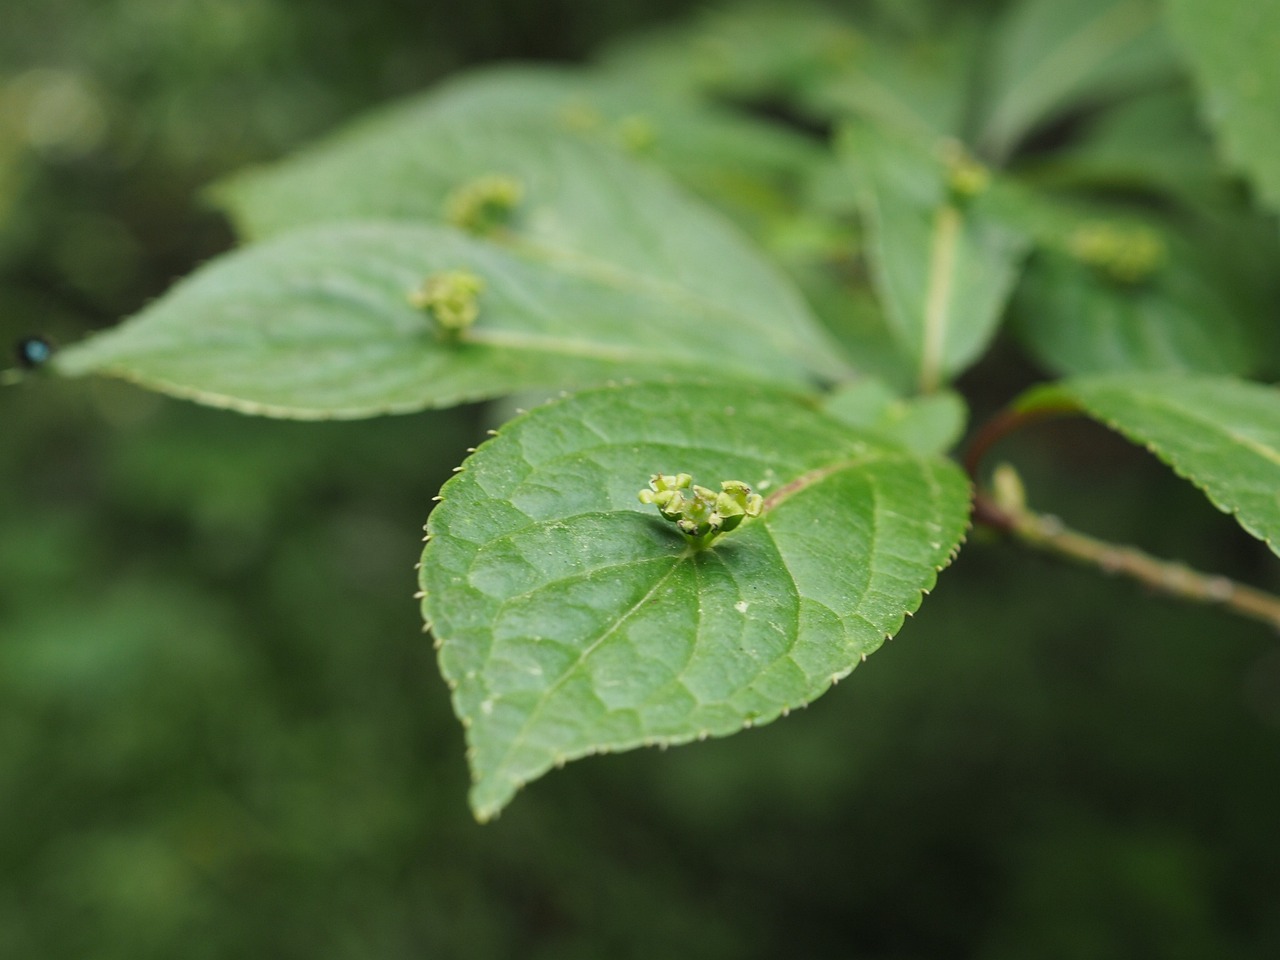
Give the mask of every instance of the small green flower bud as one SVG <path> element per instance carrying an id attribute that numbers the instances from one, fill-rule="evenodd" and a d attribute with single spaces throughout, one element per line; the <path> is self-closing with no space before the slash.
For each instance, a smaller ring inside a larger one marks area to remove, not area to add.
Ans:
<path id="1" fill-rule="evenodd" d="M 484 235 L 491 234 L 508 225 L 514 210 L 523 198 L 523 187 L 519 181 L 507 175 L 489 174 L 463 184 L 449 194 L 445 202 L 445 218 L 448 223 L 473 234 Z"/>
<path id="2" fill-rule="evenodd" d="M 723 519 L 722 532 L 728 532 L 735 528 L 747 517 L 755 517 L 760 515 L 763 509 L 763 497 L 752 492 L 749 486 L 739 481 L 726 481 L 721 484 L 722 490 L 716 497 L 715 512 Z"/>
<path id="3" fill-rule="evenodd" d="M 454 270 L 433 274 L 428 277 L 421 287 L 409 295 L 409 302 L 414 306 L 430 314 L 443 337 L 453 339 L 474 323 L 479 313 L 478 297 L 484 288 L 484 281 L 478 276 L 466 270 Z"/>
<path id="4" fill-rule="evenodd" d="M 941 148 L 942 158 L 946 168 L 946 184 L 948 195 L 953 203 L 962 204 L 985 191 L 989 185 L 991 179 L 989 170 L 969 154 L 961 143 L 951 140 L 946 140 Z"/>
<path id="5" fill-rule="evenodd" d="M 644 115 L 634 114 L 622 118 L 616 125 L 617 137 L 622 147 L 629 152 L 635 154 L 643 153 L 653 147 L 657 140 L 657 129 L 651 120 Z"/>
<path id="6" fill-rule="evenodd" d="M 967 161 L 953 167 L 949 172 L 948 181 L 948 187 L 954 197 L 958 198 L 967 199 L 982 193 L 990 183 L 990 175 L 985 166 L 972 161 Z"/>
<path id="7" fill-rule="evenodd" d="M 763 497 L 753 493 L 748 485 L 740 481 L 723 481 L 719 492 L 693 483 L 689 474 L 667 475 L 656 474 L 651 477 L 649 489 L 639 491 L 638 498 L 641 502 L 657 506 L 661 515 L 672 523 L 700 549 L 706 546 L 718 535 L 736 528 L 747 517 L 758 517 L 763 511 Z"/>
<path id="8" fill-rule="evenodd" d="M 1162 265 L 1165 257 L 1165 245 L 1156 231 L 1140 226 L 1129 226 L 1105 222 L 1093 222 L 1077 227 L 1066 240 L 1066 249 L 1077 260 L 1095 268 L 1112 279 L 1122 283 L 1134 284 L 1146 279 Z"/>
<path id="9" fill-rule="evenodd" d="M 689 474 L 667 475 L 653 474 L 650 479 L 650 489 L 640 491 L 637 498 L 643 503 L 656 505 L 665 519 L 676 523 L 683 516 L 689 499 L 681 492 L 689 489 L 692 483 L 692 478 Z"/>

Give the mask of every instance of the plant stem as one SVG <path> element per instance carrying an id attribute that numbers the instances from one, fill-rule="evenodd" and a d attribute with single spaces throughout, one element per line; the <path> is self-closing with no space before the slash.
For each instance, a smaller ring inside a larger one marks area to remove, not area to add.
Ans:
<path id="1" fill-rule="evenodd" d="M 978 469 L 985 456 L 994 445 L 1006 436 L 1025 426 L 1074 413 L 1076 408 L 1065 403 L 1060 406 L 1042 406 L 1029 410 L 1005 409 L 986 421 L 968 445 L 963 458 L 963 467 L 975 484 L 978 485 Z"/>
<path id="2" fill-rule="evenodd" d="M 1000 464 L 993 473 L 993 492 L 987 492 L 979 481 L 979 468 L 988 451 L 1001 439 L 1026 425 L 1077 412 L 1072 405 L 1062 404 L 1025 410 L 1007 409 L 986 422 L 970 442 L 963 458 L 963 464 L 975 487 L 973 522 L 1007 533 L 1028 546 L 1112 573 L 1127 576 L 1158 592 L 1191 601 L 1220 605 L 1234 613 L 1266 623 L 1280 632 L 1280 598 L 1220 575 L 1204 573 L 1178 562 L 1159 559 L 1133 547 L 1109 543 L 1069 529 L 1056 517 L 1028 509 L 1020 480 L 1011 466 Z"/>
<path id="3" fill-rule="evenodd" d="M 975 497 L 975 521 L 1006 532 L 1028 546 L 1098 568 L 1105 572 L 1127 576 L 1156 591 L 1186 600 L 1220 605 L 1234 613 L 1266 623 L 1280 632 L 1280 597 L 1239 583 L 1223 576 L 1200 572 L 1181 563 L 1158 559 L 1135 548 L 1112 544 L 1069 529 L 1056 517 L 1036 513 L 1021 505 L 1000 503 L 980 491 Z"/>

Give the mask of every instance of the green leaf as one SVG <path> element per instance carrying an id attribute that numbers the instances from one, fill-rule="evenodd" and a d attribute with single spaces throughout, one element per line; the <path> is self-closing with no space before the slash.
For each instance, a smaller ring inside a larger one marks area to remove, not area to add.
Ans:
<path id="1" fill-rule="evenodd" d="M 1207 121 L 1219 132 L 1227 158 L 1253 180 L 1263 200 L 1274 210 L 1280 211 L 1280 74 L 1280 4 L 1269 2 L 1220 4 L 1202 0 L 1165 0 L 1168 20 L 1175 40 L 1185 53 L 1200 92 Z"/>
<path id="2" fill-rule="evenodd" d="M 1153 276 L 1137 282 L 1123 282 L 1058 251 L 1044 251 L 1031 262 L 1015 296 L 1016 332 L 1046 369 L 1065 376 L 1130 370 L 1194 372 L 1216 374 L 1242 374 L 1254 371 L 1259 359 L 1229 293 L 1217 288 L 1194 256 L 1171 255 Z"/>
<path id="3" fill-rule="evenodd" d="M 435 94 L 371 118 L 280 164 L 227 180 L 214 190 L 247 236 L 261 237 L 299 226 L 349 219 L 391 219 L 438 223 L 446 220 L 453 198 L 488 176 L 506 177 L 521 194 L 504 227 L 487 238 L 568 270 L 681 291 L 690 300 L 712 304 L 730 315 L 762 320 L 786 333 L 814 370 L 837 379 L 849 369 L 791 284 L 730 225 L 654 169 L 634 161 L 607 144 L 550 129 L 534 115 L 524 122 L 501 106 L 505 80 L 501 76 L 451 84 Z"/>
<path id="4" fill-rule="evenodd" d="M 473 777 L 472 806 L 480 820 L 494 816 L 524 784 L 571 758 L 651 744 L 676 744 L 764 723 L 814 699 L 896 631 L 958 547 L 968 518 L 968 482 L 950 461 L 918 457 L 832 420 L 795 395 L 745 387 L 676 384 L 606 387 L 551 404 L 512 422 L 468 459 L 431 516 L 421 572 L 425 613 L 440 649 L 440 663 L 467 735 Z M 654 473 L 690 472 L 699 484 L 744 480 L 767 498 L 765 512 L 698 552 L 636 494 Z"/>
<path id="5" fill-rule="evenodd" d="M 867 43 L 859 26 L 826 5 L 800 2 L 733 4 L 707 10 L 687 25 L 622 40 L 606 52 L 605 64 L 637 78 L 650 88 L 677 85 L 683 89 L 711 90 L 725 97 L 768 99 L 795 99 L 840 70 Z"/>
<path id="6" fill-rule="evenodd" d="M 1115 207 L 1036 190 L 1005 176 L 994 182 L 987 198 L 991 215 L 1035 237 L 1041 249 L 1031 258 L 1015 294 L 1011 311 L 1013 330 L 1047 370 L 1066 375 L 1132 370 L 1249 374 L 1263 370 L 1274 353 L 1274 324 L 1269 313 L 1276 289 L 1271 254 L 1277 245 L 1270 223 L 1258 224 L 1230 209 L 1177 216 L 1138 215 Z"/>
<path id="7" fill-rule="evenodd" d="M 818 141 L 779 124 L 737 113 L 688 92 L 675 92 L 641 82 L 626 70 L 590 70 L 528 65 L 505 65 L 467 72 L 429 92 L 384 109 L 363 135 L 379 131 L 395 141 L 384 146 L 401 154 L 410 140 L 431 145 L 439 127 L 455 124 L 522 129 L 554 135 L 573 135 L 657 165 L 735 217 L 745 209 L 764 215 L 786 205 L 796 180 L 825 154 Z M 502 164 L 509 158 L 495 152 L 489 162 Z"/>
<path id="8" fill-rule="evenodd" d="M 764 295 L 774 313 L 793 314 L 797 305 L 791 290 L 780 291 L 776 273 L 721 219 L 649 167 L 632 160 L 600 138 L 572 134 L 574 124 L 609 124 L 610 110 L 621 113 L 607 86 L 592 101 L 558 73 L 503 71 L 455 81 L 423 97 L 384 110 L 277 164 L 235 176 L 212 188 L 214 197 L 230 212 L 243 233 L 255 239 L 303 225 L 346 219 L 398 219 L 445 222 L 450 197 L 481 176 L 497 174 L 514 179 L 523 192 L 509 228 L 518 242 L 563 259 L 583 259 L 610 268 L 729 293 L 755 271 L 761 282 L 741 291 L 741 303 Z M 723 136 L 722 127 L 711 124 L 708 136 Z M 528 88 L 522 96 L 509 96 L 512 86 Z M 685 152 L 705 147 L 696 140 Z M 733 151 L 742 165 L 745 151 Z"/>
<path id="9" fill-rule="evenodd" d="M 883 382 L 875 379 L 864 379 L 844 385 L 824 398 L 823 410 L 829 415 L 843 422 L 866 430 L 923 456 L 945 453 L 957 443 L 963 433 L 967 417 L 967 408 L 962 398 L 952 391 L 946 390 L 923 396 L 902 398 Z"/>
<path id="10" fill-rule="evenodd" d="M 715 300 L 708 291 L 572 260 L 551 262 L 450 228 L 406 223 L 348 223 L 287 234 L 213 261 L 125 324 L 62 350 L 53 361 L 59 373 L 116 375 L 168 393 L 249 413 L 300 418 L 355 417 L 449 405 L 531 387 L 564 387 L 628 376 L 648 378 L 678 374 L 714 374 L 802 384 L 810 378 L 796 353 L 790 314 L 775 301 L 753 311 Z M 482 281 L 476 324 L 451 339 L 410 300 L 429 276 L 466 269 Z M 785 306 L 788 288 L 778 287 Z"/>
<path id="11" fill-rule="evenodd" d="M 917 36 L 899 37 L 883 30 L 860 37 L 838 64 L 838 70 L 801 92 L 800 100 L 806 111 L 822 117 L 844 119 L 855 117 L 904 130 L 914 136 L 961 135 L 972 91 L 975 53 L 980 34 L 979 23 L 964 10 L 954 10 L 951 17 Z"/>
<path id="12" fill-rule="evenodd" d="M 1078 409 L 1145 447 L 1200 489 L 1222 511 L 1233 514 L 1242 527 L 1280 554 L 1280 389 L 1227 378 L 1128 373 L 1067 380 L 1031 391 L 1016 403 L 1019 410 Z"/>
<path id="13" fill-rule="evenodd" d="M 1177 66 L 1159 24 L 1158 8 L 1152 0 L 1026 0 L 1013 6 L 998 30 L 989 67 L 992 96 L 977 140 L 983 154 L 998 161 L 1008 156 L 1030 131 L 1082 102 L 1111 97 L 1172 76 Z"/>
<path id="14" fill-rule="evenodd" d="M 929 391 L 961 371 L 980 356 L 994 335 L 1029 242 L 1025 233 L 984 216 L 981 196 L 959 199 L 952 197 L 952 166 L 944 157 L 945 141 L 932 150 L 897 134 L 868 125 L 849 126 L 840 147 L 851 162 L 870 236 L 868 250 L 875 284 L 895 337 L 914 362 L 919 387 Z"/>
<path id="15" fill-rule="evenodd" d="M 1211 200 L 1221 202 L 1228 194 L 1210 139 L 1197 120 L 1189 87 L 1178 86 L 1120 100 L 1093 119 L 1076 141 L 1018 169 L 1041 187 L 1131 191 L 1159 191 L 1187 205 L 1200 206 Z"/>

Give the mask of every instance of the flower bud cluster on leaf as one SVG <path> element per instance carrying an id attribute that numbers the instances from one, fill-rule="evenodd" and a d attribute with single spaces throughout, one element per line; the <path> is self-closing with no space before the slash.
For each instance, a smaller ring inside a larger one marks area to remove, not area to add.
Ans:
<path id="1" fill-rule="evenodd" d="M 705 546 L 718 535 L 735 529 L 747 517 L 757 517 L 763 512 L 763 498 L 743 482 L 735 480 L 723 481 L 719 492 L 693 484 L 691 474 L 673 475 L 654 474 L 650 479 L 649 488 L 640 490 L 638 497 L 642 503 L 654 504 L 664 518 L 671 522 L 696 545 Z"/>
<path id="2" fill-rule="evenodd" d="M 616 125 L 616 138 L 623 149 L 633 154 L 641 154 L 653 148 L 658 141 L 658 132 L 653 120 L 641 114 L 633 114 L 621 118 Z"/>
<path id="3" fill-rule="evenodd" d="M 412 305 L 429 313 L 437 325 L 442 335 L 453 338 L 472 325 L 478 317 L 479 311 L 478 297 L 485 287 L 482 278 L 466 270 L 453 270 L 434 274 L 428 277 L 419 289 L 410 294 L 409 300 Z"/>
<path id="4" fill-rule="evenodd" d="M 1134 284 L 1146 279 L 1162 265 L 1165 257 L 1165 246 L 1159 235 L 1146 227 L 1121 225 L 1103 222 L 1085 224 L 1073 231 L 1067 240 L 1067 250 L 1075 259 L 1097 269 L 1112 279 L 1123 283 Z"/>
<path id="5" fill-rule="evenodd" d="M 516 178 L 507 175 L 488 174 L 462 184 L 448 195 L 445 202 L 445 218 L 448 223 L 475 235 L 490 234 L 509 224 L 513 212 L 523 198 L 523 186 Z"/>
<path id="6" fill-rule="evenodd" d="M 963 203 L 984 192 L 990 184 L 991 176 L 988 168 L 972 157 L 961 144 L 948 140 L 943 148 L 943 159 L 946 169 L 946 184 L 949 197 L 953 203 Z"/>

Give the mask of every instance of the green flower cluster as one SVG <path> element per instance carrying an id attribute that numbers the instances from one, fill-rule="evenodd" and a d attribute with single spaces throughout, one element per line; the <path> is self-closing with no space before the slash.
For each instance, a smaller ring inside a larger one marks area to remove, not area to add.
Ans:
<path id="1" fill-rule="evenodd" d="M 747 517 L 758 517 L 763 511 L 763 498 L 743 482 L 735 480 L 723 481 L 719 492 L 693 484 L 691 474 L 655 475 L 650 478 L 649 488 L 640 490 L 638 498 L 643 503 L 656 505 L 661 515 L 670 521 L 696 545 L 704 546 L 717 536 L 735 529 Z"/>
<path id="2" fill-rule="evenodd" d="M 448 223 L 470 233 L 481 236 L 491 234 L 508 225 L 515 209 L 523 198 L 523 187 L 520 181 L 510 176 L 499 174 L 486 174 L 463 184 L 450 193 L 445 202 L 445 218 Z"/>
<path id="3" fill-rule="evenodd" d="M 409 302 L 414 306 L 429 313 L 435 321 L 442 337 L 453 339 L 475 322 L 479 313 L 478 297 L 485 287 L 482 278 L 466 270 L 452 270 L 430 275 L 420 288 L 409 295 Z"/>
<path id="4" fill-rule="evenodd" d="M 1116 281 L 1131 284 L 1145 280 L 1161 266 L 1165 258 L 1165 246 L 1160 236 L 1152 230 L 1141 226 L 1102 222 L 1092 222 L 1079 227 L 1067 238 L 1067 250 L 1076 259 L 1097 269 Z"/>

